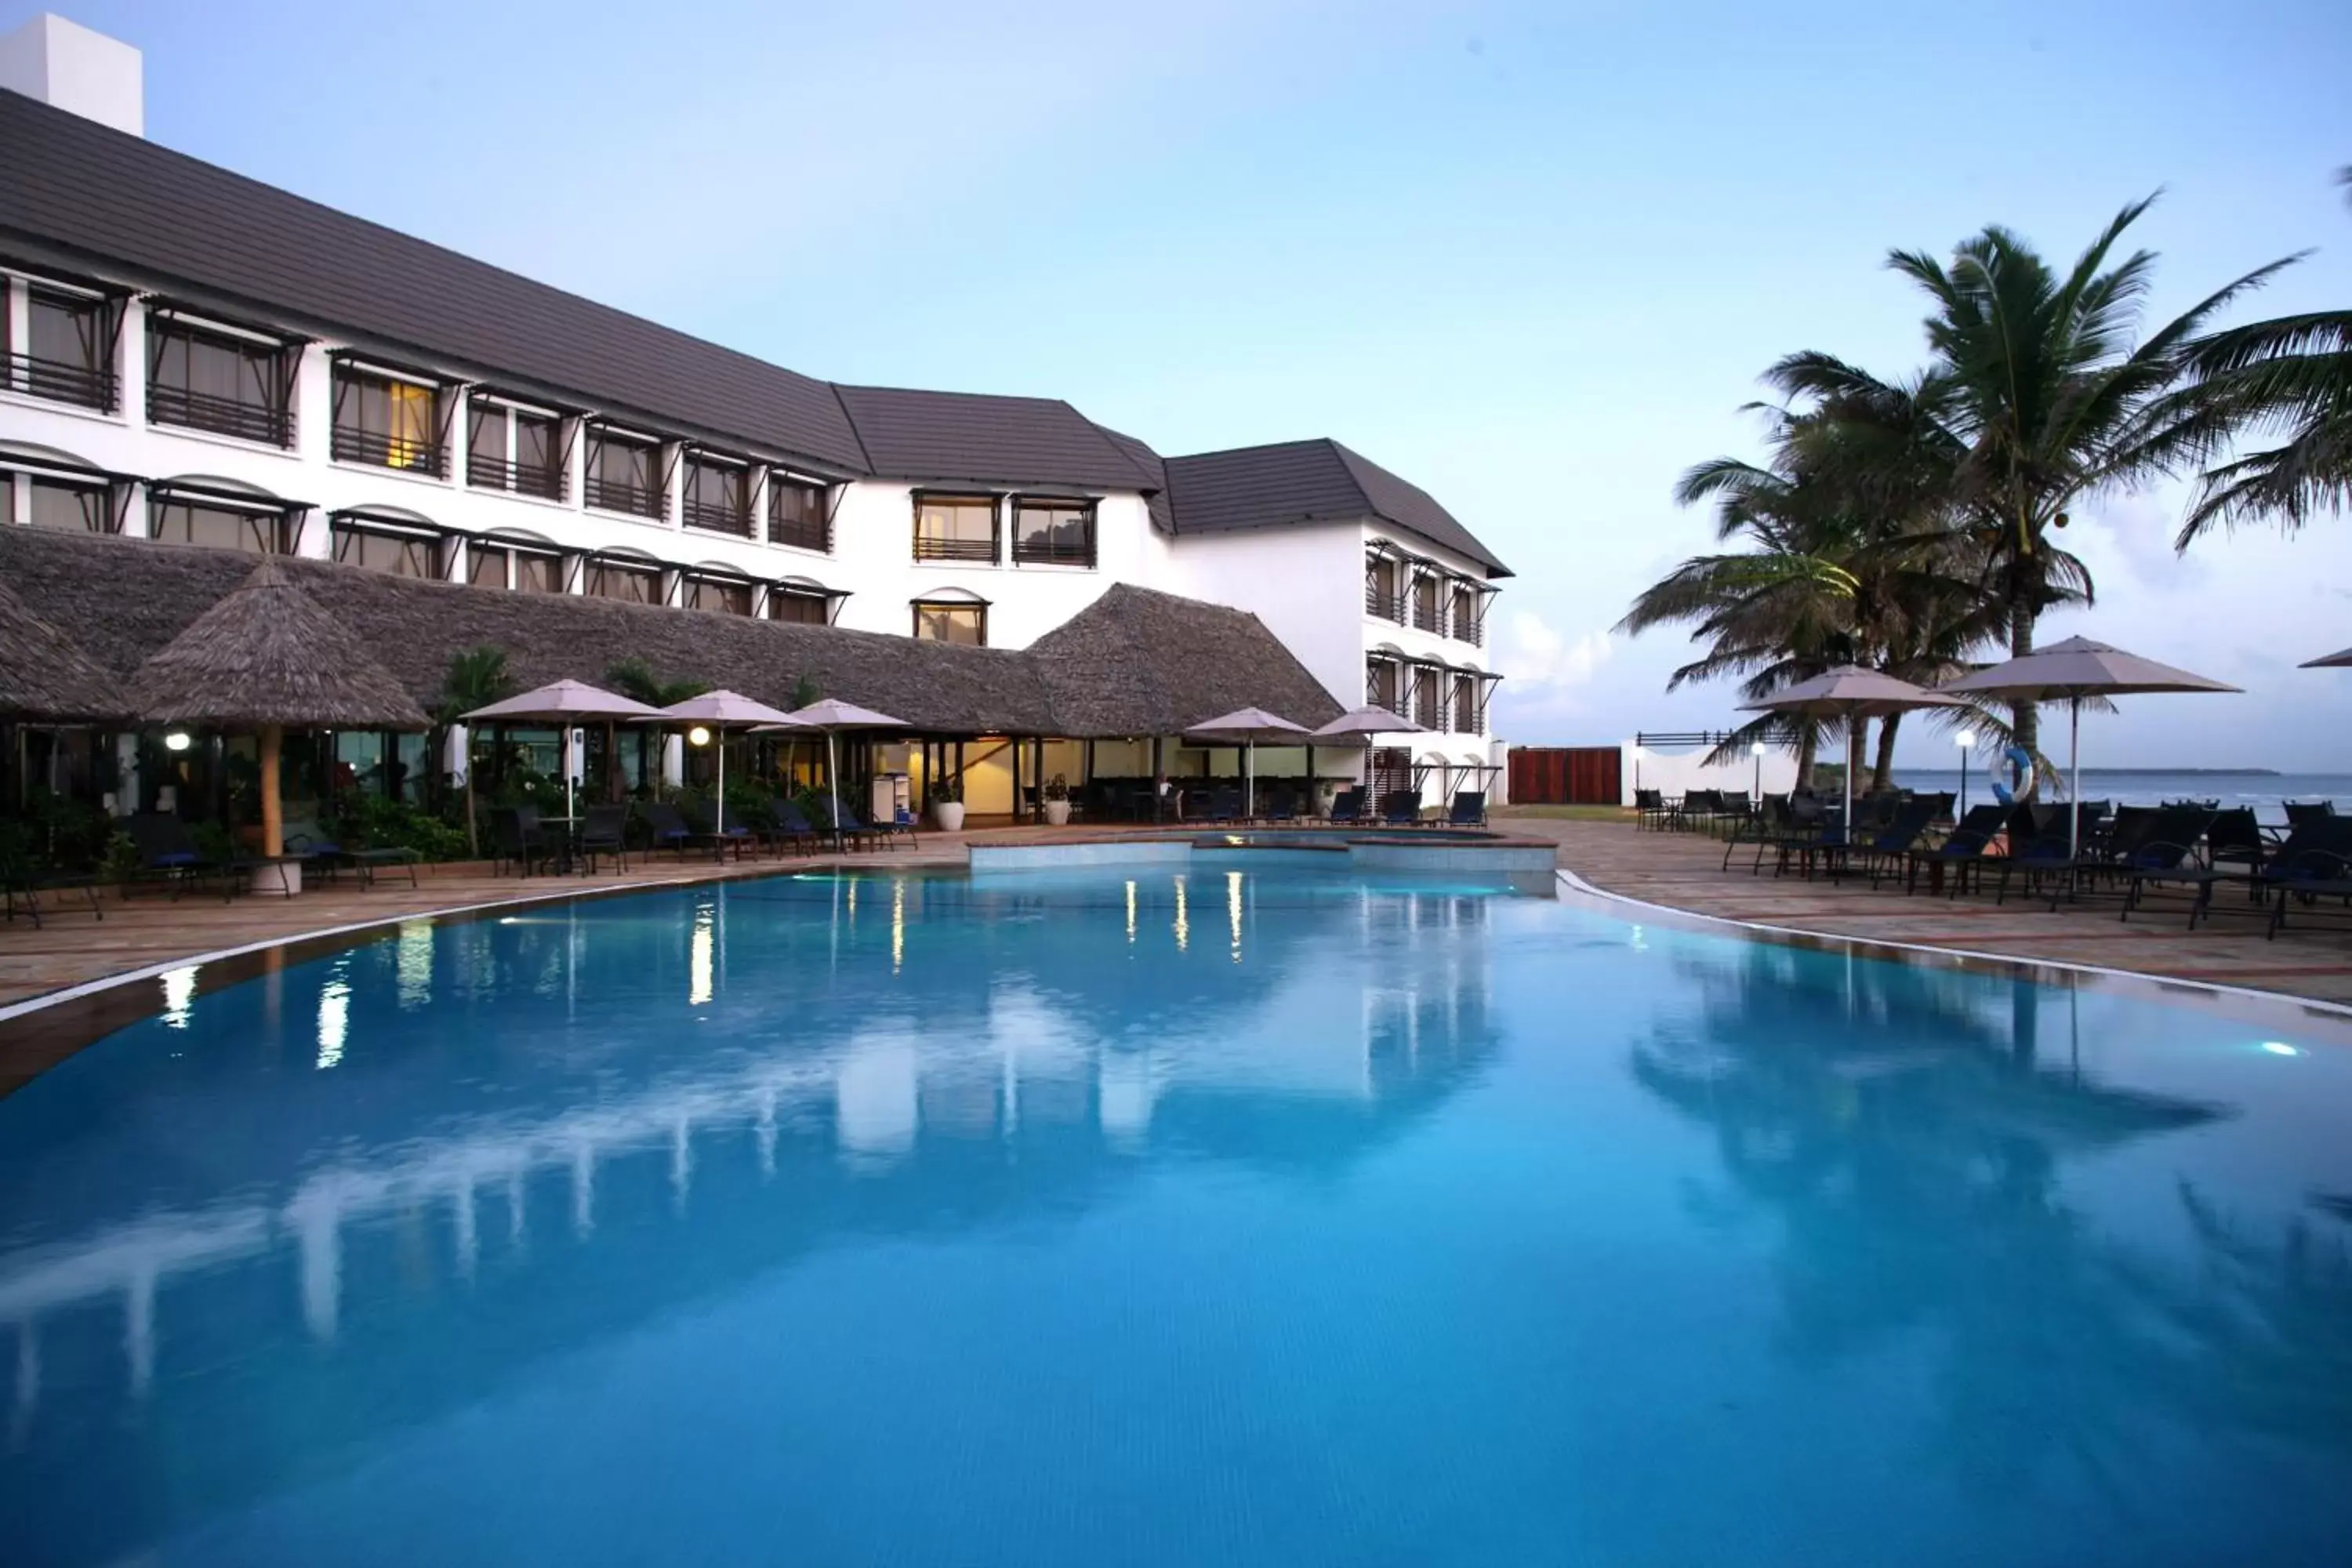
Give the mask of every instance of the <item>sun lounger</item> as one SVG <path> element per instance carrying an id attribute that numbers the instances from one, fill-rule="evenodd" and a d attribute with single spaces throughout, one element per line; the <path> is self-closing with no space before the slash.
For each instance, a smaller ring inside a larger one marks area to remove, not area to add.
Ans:
<path id="1" fill-rule="evenodd" d="M 2345 918 L 2352 918 L 2352 818 L 2332 817 L 2308 830 L 2312 837 L 2308 847 L 2295 848 L 2291 855 L 2284 847 L 2261 882 L 2269 889 L 2273 901 L 2266 935 L 2273 939 L 2286 925 L 2290 905 L 2302 909 L 2305 919 L 2317 914 L 2322 900 L 2336 900 Z"/>
<path id="2" fill-rule="evenodd" d="M 1485 791 L 1464 791 L 1455 793 L 1448 816 L 1448 825 L 1454 826 L 1486 826 L 1486 795 Z"/>
<path id="3" fill-rule="evenodd" d="M 1980 872 L 1990 848 L 2002 831 L 2010 809 L 1997 803 L 1972 807 L 1939 844 L 1912 848 L 1906 859 L 1906 892 L 1916 889 L 1919 872 L 1925 868 L 1932 877 L 1940 871 L 1948 880 L 1950 896 L 1957 898 L 1972 870 Z"/>
<path id="4" fill-rule="evenodd" d="M 91 913 L 101 921 L 104 918 L 97 875 L 37 870 L 16 855 L 0 853 L 0 899 L 5 899 L 5 921 L 12 924 L 20 908 L 29 918 L 34 930 L 40 930 L 44 917 L 40 896 L 45 893 L 77 893 L 86 900 Z"/>
<path id="5" fill-rule="evenodd" d="M 2127 883 L 2121 918 L 2126 921 L 2152 889 L 2176 887 L 2189 889 L 2189 927 L 2194 931 L 2200 917 L 2209 913 L 2215 889 L 2223 882 L 2243 882 L 2254 890 L 2270 853 L 2252 810 L 2242 808 L 2215 814 L 2205 831 L 2203 859 L 2190 858 L 2171 865 L 2133 864 L 2124 874 Z M 2253 891 L 2254 907 L 2261 908 L 2261 892 Z"/>

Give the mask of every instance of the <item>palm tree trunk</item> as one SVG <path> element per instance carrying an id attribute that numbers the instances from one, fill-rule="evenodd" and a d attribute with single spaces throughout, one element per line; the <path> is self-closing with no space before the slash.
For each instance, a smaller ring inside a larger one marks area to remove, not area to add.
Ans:
<path id="1" fill-rule="evenodd" d="M 2021 592 L 2013 592 L 2011 608 L 2010 651 L 2012 658 L 2021 658 L 2033 652 L 2037 616 L 2035 608 Z M 2039 758 L 2037 705 L 2021 700 L 2012 704 L 2013 742 Z"/>
<path id="2" fill-rule="evenodd" d="M 1885 790 L 1890 786 L 1895 745 L 1901 714 L 1890 714 L 1881 721 L 1871 786 L 1873 790 Z"/>
<path id="3" fill-rule="evenodd" d="M 1799 744 L 1795 789 L 1801 791 L 1810 788 L 1812 774 L 1817 759 L 1819 736 L 1817 727 L 1806 722 L 1802 730 Z"/>
<path id="4" fill-rule="evenodd" d="M 469 859 L 478 859 L 478 839 L 474 759 L 474 734 L 471 725 L 464 728 L 463 752 L 460 760 L 464 767 L 465 805 Z"/>

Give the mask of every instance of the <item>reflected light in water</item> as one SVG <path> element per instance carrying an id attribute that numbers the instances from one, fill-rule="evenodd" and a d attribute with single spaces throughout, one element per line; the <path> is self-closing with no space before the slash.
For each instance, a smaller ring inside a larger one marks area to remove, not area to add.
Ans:
<path id="1" fill-rule="evenodd" d="M 397 1005 L 404 1011 L 425 1005 L 430 999 L 435 927 L 428 921 L 404 921 L 399 929 L 396 950 Z"/>
<path id="2" fill-rule="evenodd" d="M 318 1050 L 315 1066 L 319 1071 L 335 1068 L 343 1058 L 348 1037 L 351 989 L 348 980 L 349 958 L 338 961 L 320 995 L 318 1021 Z"/>
<path id="3" fill-rule="evenodd" d="M 893 884 L 891 942 L 891 959 L 893 974 L 898 973 L 903 965 L 905 943 L 905 882 L 903 879 L 895 879 Z"/>
<path id="4" fill-rule="evenodd" d="M 2300 1050 L 2293 1045 L 2279 1041 L 2264 1041 L 2261 1048 L 2267 1053 L 2285 1057 L 2295 1057 L 2301 1054 Z"/>
<path id="5" fill-rule="evenodd" d="M 714 937 L 715 906 L 704 903 L 696 910 L 690 941 L 690 1005 L 700 1005 L 711 1001 L 714 990 Z"/>
<path id="6" fill-rule="evenodd" d="M 1227 904 L 1231 931 L 1231 952 L 1233 963 L 1241 963 L 1243 912 L 1243 873 L 1237 870 L 1227 872 Z"/>
<path id="7" fill-rule="evenodd" d="M 1181 876 L 1174 880 L 1175 910 L 1173 929 L 1178 951 L 1186 951 L 1189 945 L 1189 919 L 1186 883 Z"/>
<path id="8" fill-rule="evenodd" d="M 1129 879 L 1125 883 L 1126 925 L 1126 937 L 1130 947 L 1135 942 L 1137 932 L 1137 910 L 1138 905 L 1137 882 Z"/>
<path id="9" fill-rule="evenodd" d="M 195 996 L 198 966 L 189 965 L 164 973 L 160 978 L 164 996 L 163 1023 L 167 1027 L 184 1029 L 188 1026 L 190 1010 Z"/>

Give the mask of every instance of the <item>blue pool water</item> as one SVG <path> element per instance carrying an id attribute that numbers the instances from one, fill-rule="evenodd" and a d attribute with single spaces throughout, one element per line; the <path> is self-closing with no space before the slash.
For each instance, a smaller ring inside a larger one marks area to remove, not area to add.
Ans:
<path id="1" fill-rule="evenodd" d="M 0 1561 L 27 1564 L 1818 1564 L 2341 1563 L 2352 1556 L 2352 1041 L 2328 1018 L 2033 985 L 1665 928 L 1467 881 L 1360 881 L 1238 854 L 1186 873 L 779 879 L 433 926 L 210 991 L 181 973 L 156 987 L 164 1008 L 0 1100 Z"/>

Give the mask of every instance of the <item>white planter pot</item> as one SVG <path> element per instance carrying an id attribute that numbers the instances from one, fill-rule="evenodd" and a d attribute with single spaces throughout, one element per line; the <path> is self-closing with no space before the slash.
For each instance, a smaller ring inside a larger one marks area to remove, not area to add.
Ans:
<path id="1" fill-rule="evenodd" d="M 1070 817 L 1071 804 L 1067 799 L 1058 800 L 1047 800 L 1043 803 L 1044 818 L 1047 825 L 1058 826 L 1066 825 Z"/>
<path id="2" fill-rule="evenodd" d="M 965 807 L 962 802 L 938 802 L 933 805 L 933 813 L 939 826 L 942 831 L 953 832 L 961 831 L 965 817 Z"/>

